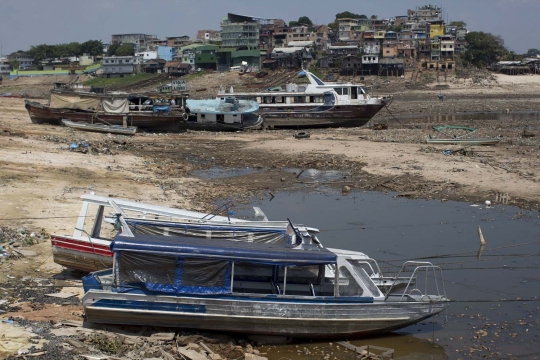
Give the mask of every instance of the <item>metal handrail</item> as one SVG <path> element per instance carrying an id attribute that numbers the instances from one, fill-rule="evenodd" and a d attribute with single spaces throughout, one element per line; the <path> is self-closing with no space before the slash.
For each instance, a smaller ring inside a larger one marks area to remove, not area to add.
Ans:
<path id="1" fill-rule="evenodd" d="M 406 287 L 401 295 L 400 301 L 402 301 L 406 294 L 414 279 L 416 279 L 418 275 L 421 270 L 425 270 L 426 275 L 425 284 L 425 288 L 424 292 L 428 292 L 427 291 L 428 274 L 429 270 L 433 270 L 433 276 L 437 293 L 437 295 L 441 295 L 441 290 L 439 287 L 439 283 L 437 279 L 436 272 L 438 270 L 440 274 L 442 290 L 442 295 L 446 296 L 446 292 L 444 286 L 444 281 L 443 277 L 442 270 L 440 266 L 436 266 L 429 262 L 413 261 L 406 261 L 403 265 L 396 277 L 397 279 L 403 273 L 406 268 L 410 266 L 416 266 L 416 267 L 410 277 Z M 387 300 L 391 293 L 396 283 L 394 282 L 385 296 L 385 300 Z M 422 294 L 419 288 L 415 290 L 418 290 Z"/>

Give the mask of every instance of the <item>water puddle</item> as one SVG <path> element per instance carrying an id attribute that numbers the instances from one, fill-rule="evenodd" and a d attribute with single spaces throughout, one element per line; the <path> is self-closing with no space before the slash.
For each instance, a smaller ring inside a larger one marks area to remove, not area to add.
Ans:
<path id="1" fill-rule="evenodd" d="M 328 170 L 307 169 L 305 170 L 297 168 L 286 168 L 282 170 L 284 170 L 291 173 L 296 174 L 298 179 L 315 181 L 316 182 L 329 182 L 338 181 L 347 178 L 351 173 L 346 171 Z"/>
<path id="2" fill-rule="evenodd" d="M 304 180 L 323 183 L 339 181 L 346 178 L 351 175 L 350 172 L 345 171 L 329 170 L 305 169 L 293 168 L 285 168 L 281 170 L 297 175 L 298 180 Z M 249 168 L 231 168 L 213 167 L 213 168 L 202 170 L 198 170 L 191 173 L 191 175 L 205 180 L 210 180 L 237 177 L 269 171 L 269 169 Z"/>
<path id="3" fill-rule="evenodd" d="M 436 123 L 449 122 L 472 121 L 477 120 L 502 120 L 511 121 L 540 119 L 540 112 L 536 111 L 519 111 L 507 113 L 498 112 L 466 112 L 451 114 L 416 114 L 395 116 L 400 122 L 413 123 L 417 122 L 424 123 L 428 123 L 432 122 Z M 391 116 L 384 119 L 389 122 L 395 119 Z"/>
<path id="4" fill-rule="evenodd" d="M 263 171 L 262 169 L 248 168 L 250 167 L 242 168 L 231 168 L 213 167 L 213 168 L 202 170 L 198 170 L 191 173 L 191 176 L 193 176 L 206 180 L 220 179 L 227 178 L 243 176 L 252 174 L 257 173 Z"/>
<path id="5" fill-rule="evenodd" d="M 540 314 L 538 303 L 538 290 L 540 251 L 540 217 L 538 211 L 526 211 L 519 208 L 499 205 L 489 208 L 466 203 L 413 200 L 372 192 L 352 192 L 345 197 L 333 190 L 327 189 L 322 191 L 277 193 L 273 199 L 255 201 L 250 205 L 261 207 L 271 221 L 289 217 L 292 221 L 321 229 L 318 237 L 324 246 L 364 252 L 377 260 L 383 272 L 394 275 L 405 261 L 415 259 L 432 262 L 443 268 L 447 296 L 454 301 L 446 313 L 399 331 L 400 336 L 393 334 L 370 339 L 359 339 L 352 341 L 356 346 L 375 345 L 396 349 L 395 357 L 442 359 L 448 357 L 491 356 L 500 357 L 526 357 L 537 353 L 537 337 Z M 291 345 L 274 346 L 267 349 L 269 359 L 323 359 L 331 349 L 328 341 L 317 343 L 300 341 Z M 330 358 L 354 359 L 354 353 L 334 352 Z M 480 241 L 477 230 L 479 225 L 487 243 L 479 256 Z M 242 208 L 237 215 L 246 216 L 253 214 L 251 208 Z"/>

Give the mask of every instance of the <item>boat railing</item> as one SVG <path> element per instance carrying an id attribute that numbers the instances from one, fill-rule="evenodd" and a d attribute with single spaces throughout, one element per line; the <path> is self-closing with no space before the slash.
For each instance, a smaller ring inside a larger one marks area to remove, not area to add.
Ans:
<path id="1" fill-rule="evenodd" d="M 391 295 L 400 297 L 399 301 L 403 301 L 406 296 L 416 296 L 422 299 L 426 298 L 430 300 L 429 291 L 433 291 L 432 295 L 438 297 L 442 296 L 446 297 L 446 293 L 444 285 L 444 280 L 441 267 L 428 262 L 412 261 L 408 261 L 404 263 L 395 279 L 399 279 L 402 274 L 410 272 L 412 268 L 414 268 L 410 276 L 406 276 L 408 279 L 407 283 L 402 293 L 396 293 Z M 385 299 L 386 301 L 396 287 L 397 286 L 395 281 L 386 294 Z"/>

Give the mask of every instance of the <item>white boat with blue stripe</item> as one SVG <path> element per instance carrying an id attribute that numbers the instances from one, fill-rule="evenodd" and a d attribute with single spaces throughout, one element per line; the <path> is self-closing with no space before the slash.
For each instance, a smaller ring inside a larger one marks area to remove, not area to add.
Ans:
<path id="1" fill-rule="evenodd" d="M 83 279 L 85 294 L 82 300 L 87 321 L 99 323 L 163 326 L 179 328 L 300 337 L 332 337 L 375 334 L 396 330 L 433 316 L 448 308 L 449 302 L 445 294 L 441 268 L 427 262 L 406 262 L 401 270 L 411 270 L 410 280 L 402 291 L 383 294 L 360 264 L 352 259 L 352 253 L 306 245 L 301 239 L 304 235 L 290 225 L 287 245 L 230 241 L 184 237 L 178 238 L 156 235 L 139 235 L 115 238 L 111 246 L 114 257 L 113 269 L 93 273 Z M 325 272 L 330 268 L 334 269 L 330 278 Z"/>

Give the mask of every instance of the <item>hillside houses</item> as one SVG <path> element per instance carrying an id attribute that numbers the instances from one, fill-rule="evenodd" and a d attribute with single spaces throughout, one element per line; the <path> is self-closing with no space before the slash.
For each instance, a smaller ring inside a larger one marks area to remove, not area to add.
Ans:
<path id="1" fill-rule="evenodd" d="M 468 30 L 445 24 L 441 7 L 430 5 L 415 8 L 403 11 L 407 13 L 386 19 L 369 18 L 365 17 L 336 19 L 336 27 L 332 29 L 325 25 L 302 24 L 295 21 L 290 27 L 283 19 L 274 19 L 230 13 L 223 17 L 219 30 L 198 30 L 196 39 L 191 39 L 187 36 L 167 37 L 165 45 L 171 48 L 172 55 L 163 60 L 176 61 L 188 65 L 181 71 L 202 69 L 224 71 L 234 67 L 256 70 L 262 68 L 274 69 L 279 67 L 300 68 L 307 62 L 314 60 L 318 67 L 335 69 L 348 74 L 364 74 L 385 73 L 391 75 L 402 74 L 405 69 L 404 64 L 414 60 L 420 61 L 427 70 L 451 71 L 455 70 L 455 57 L 466 49 L 465 36 Z M 154 36 L 141 34 L 114 35 L 112 42 L 127 39 L 138 49 L 145 44 L 156 44 L 160 42 Z M 146 61 L 164 58 L 159 55 L 142 58 Z M 180 65 L 175 63 L 175 69 Z"/>
<path id="2" fill-rule="evenodd" d="M 284 20 L 229 13 L 222 17 L 222 21 L 211 28 L 197 30 L 195 39 L 186 35 L 170 36 L 161 39 L 154 35 L 135 33 L 112 35 L 110 44 L 132 44 L 135 54 L 134 59 L 116 59 L 106 56 L 102 64 L 102 76 L 125 76 L 136 72 L 171 73 L 180 76 L 192 71 L 227 71 L 231 68 L 256 71 L 262 68 L 300 68 L 310 62 L 315 65 L 349 74 L 374 74 L 381 70 L 389 74 L 395 74 L 407 70 L 401 64 L 410 64 L 417 59 L 427 70 L 454 71 L 456 57 L 466 50 L 465 29 L 445 23 L 441 7 L 429 5 L 412 9 L 402 9 L 401 15 L 386 19 L 369 18 L 365 16 L 340 18 L 328 25 L 295 22 L 288 23 Z M 23 52 L 11 54 L 10 58 L 19 60 L 21 70 L 31 68 L 33 63 Z"/>

